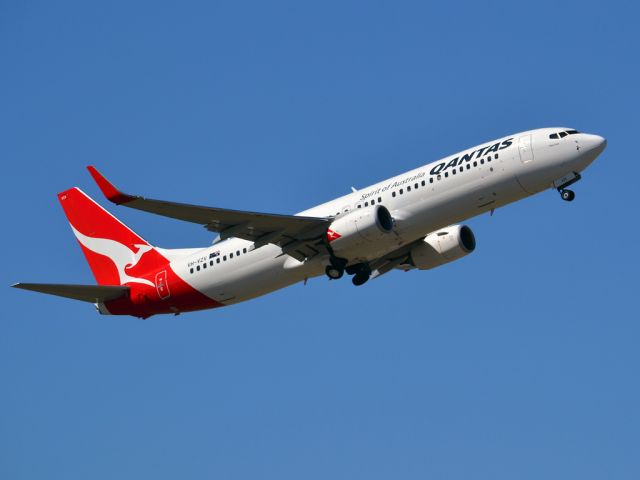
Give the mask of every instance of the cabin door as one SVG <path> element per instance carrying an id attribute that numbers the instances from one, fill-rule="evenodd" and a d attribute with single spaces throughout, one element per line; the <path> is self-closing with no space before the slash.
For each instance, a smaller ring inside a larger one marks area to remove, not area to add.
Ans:
<path id="1" fill-rule="evenodd" d="M 524 164 L 526 164 L 534 160 L 533 154 L 531 138 L 531 134 L 527 135 L 519 137 L 519 150 L 521 162 Z"/>

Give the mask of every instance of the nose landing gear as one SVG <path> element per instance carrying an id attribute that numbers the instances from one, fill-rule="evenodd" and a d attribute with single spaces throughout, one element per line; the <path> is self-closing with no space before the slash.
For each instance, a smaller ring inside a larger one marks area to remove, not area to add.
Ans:
<path id="1" fill-rule="evenodd" d="M 575 198 L 575 193 L 571 190 L 566 189 L 562 189 L 561 188 L 560 193 L 562 200 L 569 202 L 573 201 Z"/>
<path id="2" fill-rule="evenodd" d="M 570 172 L 570 173 L 557 180 L 552 183 L 556 188 L 560 194 L 561 198 L 565 201 L 570 202 L 575 199 L 575 194 L 572 190 L 566 189 L 568 187 L 581 179 L 581 175 L 577 172 Z"/>

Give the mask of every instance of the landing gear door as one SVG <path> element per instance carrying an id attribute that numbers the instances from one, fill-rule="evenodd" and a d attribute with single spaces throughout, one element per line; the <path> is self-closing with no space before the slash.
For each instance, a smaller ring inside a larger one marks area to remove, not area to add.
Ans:
<path id="1" fill-rule="evenodd" d="M 533 136 L 530 134 L 528 135 L 524 135 L 519 138 L 519 152 L 521 161 L 524 165 L 534 160 L 531 138 Z"/>

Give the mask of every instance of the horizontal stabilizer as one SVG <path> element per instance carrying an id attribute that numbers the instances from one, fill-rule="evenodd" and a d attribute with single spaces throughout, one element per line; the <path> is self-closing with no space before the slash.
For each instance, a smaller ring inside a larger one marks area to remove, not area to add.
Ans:
<path id="1" fill-rule="evenodd" d="M 130 288 L 126 286 L 82 285 L 61 284 L 15 283 L 12 287 L 43 293 L 60 296 L 92 303 L 102 303 L 106 301 L 112 300 L 128 294 Z"/>

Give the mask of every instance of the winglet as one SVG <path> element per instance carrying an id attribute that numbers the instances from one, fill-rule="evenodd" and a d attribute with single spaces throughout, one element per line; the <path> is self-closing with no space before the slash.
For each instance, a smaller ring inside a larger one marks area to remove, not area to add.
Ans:
<path id="1" fill-rule="evenodd" d="M 95 181 L 102 192 L 108 200 L 118 205 L 129 202 L 136 199 L 137 197 L 126 194 L 120 191 L 111 183 L 93 166 L 87 166 L 87 169 Z"/>

